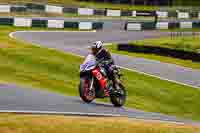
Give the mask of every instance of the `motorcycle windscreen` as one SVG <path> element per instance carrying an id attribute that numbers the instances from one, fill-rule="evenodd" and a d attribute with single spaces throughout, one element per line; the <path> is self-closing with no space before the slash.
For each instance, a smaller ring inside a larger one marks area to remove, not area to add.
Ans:
<path id="1" fill-rule="evenodd" d="M 83 63 L 83 64 L 87 64 L 89 61 L 92 65 L 92 63 L 95 64 L 96 60 L 94 55 L 90 54 L 88 54 Z"/>
<path id="2" fill-rule="evenodd" d="M 80 65 L 80 69 L 81 71 L 88 67 L 93 66 L 96 62 L 95 56 L 91 54 L 89 54 L 85 59 L 82 65 Z"/>

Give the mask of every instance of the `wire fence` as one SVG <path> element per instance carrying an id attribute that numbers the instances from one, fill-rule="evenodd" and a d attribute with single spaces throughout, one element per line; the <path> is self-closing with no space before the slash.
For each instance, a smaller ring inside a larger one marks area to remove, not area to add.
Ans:
<path id="1" fill-rule="evenodd" d="M 170 34 L 171 39 L 177 39 L 177 37 L 179 37 L 192 36 L 193 38 L 194 39 L 200 39 L 200 31 L 171 31 Z"/>

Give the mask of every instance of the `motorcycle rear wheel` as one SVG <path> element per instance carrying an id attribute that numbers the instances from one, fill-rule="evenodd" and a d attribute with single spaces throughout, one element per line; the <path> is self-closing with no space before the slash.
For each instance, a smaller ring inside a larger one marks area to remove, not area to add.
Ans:
<path id="1" fill-rule="evenodd" d="M 110 98 L 110 99 L 112 103 L 115 107 L 120 107 L 124 105 L 126 101 L 127 92 L 126 91 L 125 87 L 121 84 L 119 84 L 120 89 L 118 90 L 115 89 L 113 90 L 114 92 L 111 93 Z M 119 91 L 120 93 L 120 95 L 118 95 L 115 91 Z"/>

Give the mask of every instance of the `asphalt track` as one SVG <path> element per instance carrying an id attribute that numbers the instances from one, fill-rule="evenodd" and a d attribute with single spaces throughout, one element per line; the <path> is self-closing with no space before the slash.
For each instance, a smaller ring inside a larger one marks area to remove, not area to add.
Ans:
<path id="1" fill-rule="evenodd" d="M 54 112 L 66 114 L 74 114 L 103 115 L 124 116 L 130 118 L 134 118 L 151 120 L 155 120 L 175 122 L 181 123 L 200 124 L 195 122 L 188 120 L 179 119 L 172 116 L 168 116 L 157 113 L 146 112 L 138 110 L 125 108 L 115 108 L 109 104 L 98 103 L 86 104 L 81 101 L 80 98 L 67 96 L 46 91 L 37 89 L 25 88 L 20 87 L 13 85 L 5 85 L 1 84 L 0 87 L 1 92 L 0 95 L 0 112 L 11 112 L 9 111 L 18 112 Z M 88 52 L 85 48 L 92 42 L 96 40 L 102 40 L 106 42 L 127 42 L 128 40 L 132 40 L 165 36 L 169 33 L 147 32 L 123 32 L 118 31 L 118 32 L 61 32 L 17 32 L 10 35 L 35 44 L 38 44 L 47 47 L 54 48 L 75 54 L 86 56 Z M 137 69 L 137 67 L 132 67 L 131 64 L 134 63 L 137 65 L 142 65 L 139 68 L 143 66 L 142 62 L 146 62 L 151 67 L 155 67 L 161 63 L 147 60 L 139 58 L 135 59 L 125 56 L 113 55 L 119 65 L 128 65 L 126 67 L 130 67 L 130 69 Z M 161 66 L 165 68 L 161 69 L 168 71 L 168 65 L 167 68 L 165 63 Z M 184 71 L 189 69 L 183 68 Z M 192 68 L 189 72 L 191 71 L 193 72 Z M 178 67 L 177 65 L 173 67 Z"/>
<path id="2" fill-rule="evenodd" d="M 25 88 L 19 87 L 15 85 L 6 85 L 0 84 L 0 91 L 1 89 L 0 98 L 0 112 L 24 113 L 43 114 L 50 114 L 73 115 L 96 116 L 103 116 L 124 117 L 141 119 L 150 120 L 155 120 L 172 122 L 190 124 L 198 124 L 200 123 L 189 120 L 177 119 L 178 118 L 172 116 L 168 116 L 157 113 L 146 112 L 138 110 L 125 108 L 115 108 L 110 104 L 96 103 L 94 102 L 90 104 L 87 104 L 83 102 L 77 97 L 65 96 L 60 94 L 54 93 L 48 91 L 37 89 Z M 76 88 L 75 91 L 77 91 Z"/>

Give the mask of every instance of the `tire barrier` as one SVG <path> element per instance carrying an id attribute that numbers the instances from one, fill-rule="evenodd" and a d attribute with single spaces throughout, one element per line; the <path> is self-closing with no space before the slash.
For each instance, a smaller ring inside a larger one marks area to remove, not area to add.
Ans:
<path id="1" fill-rule="evenodd" d="M 26 8 L 30 11 L 39 11 L 40 12 L 45 11 L 45 6 L 38 4 L 28 3 L 27 5 L 26 3 Z"/>
<path id="2" fill-rule="evenodd" d="M 37 27 L 56 28 L 70 28 L 84 30 L 102 30 L 105 28 L 106 30 L 106 27 L 104 27 L 104 22 L 97 22 L 83 21 L 79 21 L 75 22 L 71 21 L 55 19 L 56 20 L 52 19 L 34 18 L 30 18 L 16 17 L 12 17 L 4 18 L 6 17 L 1 17 L 0 20 L 0 25 L 8 25 L 20 27 Z M 128 31 L 135 31 L 152 30 L 171 29 L 185 29 L 200 28 L 200 21 L 197 21 L 193 22 L 156 22 L 158 23 L 152 22 L 126 22 L 124 28 L 124 29 Z"/>
<path id="3" fill-rule="evenodd" d="M 93 9 L 85 8 L 78 8 L 78 14 L 81 15 L 94 15 L 94 10 Z"/>
<path id="4" fill-rule="evenodd" d="M 17 5 L 13 5 L 11 6 L 10 7 L 10 12 L 27 12 L 27 7 L 25 6 Z"/>
<path id="5" fill-rule="evenodd" d="M 9 5 L 0 5 L 0 13 L 7 13 L 11 12 L 11 6 Z"/>
<path id="6" fill-rule="evenodd" d="M 12 18 L 0 18 L 0 25 L 13 25 L 14 23 L 14 19 Z"/>
<path id="7" fill-rule="evenodd" d="M 31 27 L 32 25 L 32 20 L 29 18 L 14 18 L 14 26 L 19 27 Z"/>
<path id="8" fill-rule="evenodd" d="M 156 22 L 158 23 L 152 22 L 126 22 L 125 26 L 124 26 L 125 28 L 123 29 L 130 31 L 147 30 L 155 30 L 172 29 L 185 29 L 200 28 L 200 21 L 190 22 L 186 22 L 182 21 L 184 22 Z"/>
<path id="9" fill-rule="evenodd" d="M 63 13 L 63 7 L 55 6 L 50 5 L 46 5 L 45 8 L 45 12 L 48 13 Z"/>
<path id="10" fill-rule="evenodd" d="M 9 17 L 11 18 L 0 18 L 0 25 L 9 25 L 19 27 L 37 27 L 52 28 L 56 28 L 60 29 L 65 28 L 70 28 L 82 30 L 102 30 L 103 28 L 103 22 L 73 22 L 64 20 L 44 19 L 34 18 L 30 18 L 14 17 L 15 18 Z"/>
<path id="11" fill-rule="evenodd" d="M 145 46 L 130 44 L 118 44 L 117 48 L 119 51 L 123 51 L 139 53 L 146 53 L 159 55 L 163 56 L 167 56 L 168 58 L 168 56 L 176 58 L 184 59 L 188 59 L 196 62 L 200 62 L 200 53 L 198 53 L 187 51 L 175 49 L 165 48 L 153 46 Z"/>

